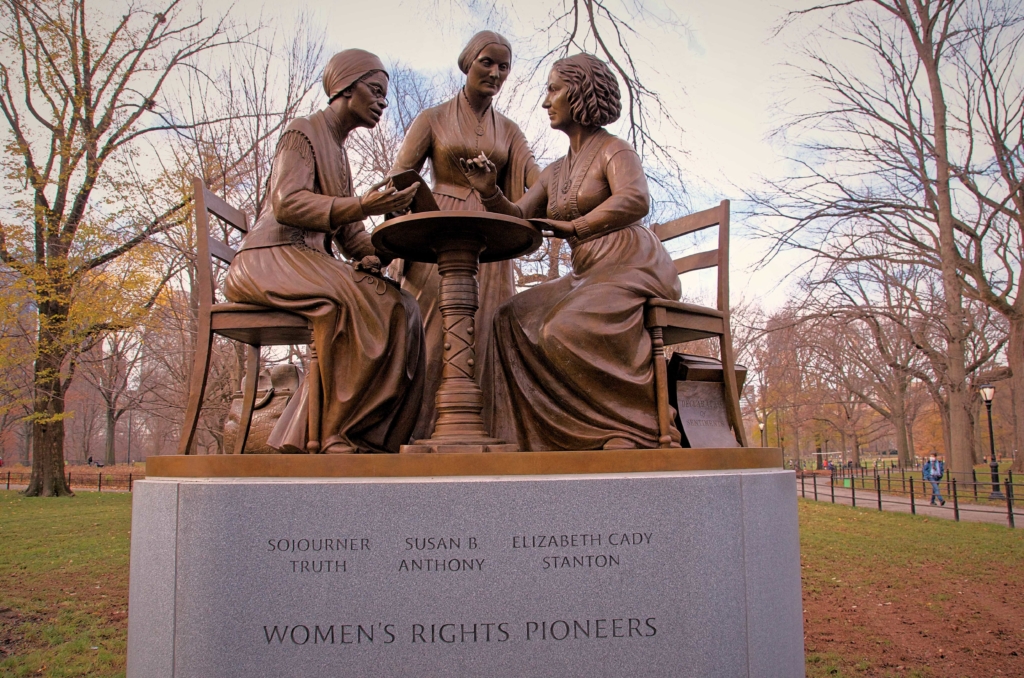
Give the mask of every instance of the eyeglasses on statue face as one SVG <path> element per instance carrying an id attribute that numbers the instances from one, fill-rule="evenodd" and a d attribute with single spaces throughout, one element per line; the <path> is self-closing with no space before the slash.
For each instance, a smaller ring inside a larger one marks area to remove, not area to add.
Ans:
<path id="1" fill-rule="evenodd" d="M 371 83 L 360 79 L 359 83 L 367 87 L 374 98 L 381 102 L 386 106 L 388 105 L 387 94 L 385 90 L 381 86 L 376 83 Z"/>

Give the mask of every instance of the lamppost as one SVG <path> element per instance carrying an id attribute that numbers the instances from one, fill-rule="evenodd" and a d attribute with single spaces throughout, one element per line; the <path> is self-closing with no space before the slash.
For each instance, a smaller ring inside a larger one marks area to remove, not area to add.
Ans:
<path id="1" fill-rule="evenodd" d="M 767 417 L 767 410 L 764 408 L 755 408 L 755 415 L 760 433 L 761 441 L 761 447 L 766 447 L 765 432 Z"/>
<path id="2" fill-rule="evenodd" d="M 1006 498 L 1000 490 L 998 462 L 996 458 L 991 410 L 995 387 L 989 384 L 984 384 L 979 387 L 979 391 L 985 403 L 987 410 L 988 423 L 990 443 L 990 461 L 991 479 L 993 488 L 989 498 L 993 500 L 1002 500 Z"/>

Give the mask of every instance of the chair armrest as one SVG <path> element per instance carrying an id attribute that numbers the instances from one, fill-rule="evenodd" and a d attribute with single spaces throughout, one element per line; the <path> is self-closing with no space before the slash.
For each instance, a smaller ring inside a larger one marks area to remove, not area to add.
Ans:
<path id="1" fill-rule="evenodd" d="M 282 310 L 267 306 L 254 304 L 229 302 L 227 303 L 220 303 L 214 304 L 211 308 L 211 313 L 225 313 L 248 312 L 253 312 L 264 313 L 270 311 L 277 311 Z"/>

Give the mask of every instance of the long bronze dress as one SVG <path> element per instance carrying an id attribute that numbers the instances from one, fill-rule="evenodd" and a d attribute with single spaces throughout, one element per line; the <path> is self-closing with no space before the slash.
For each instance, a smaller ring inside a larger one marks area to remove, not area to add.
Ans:
<path id="1" fill-rule="evenodd" d="M 640 223 L 650 207 L 647 184 L 637 153 L 625 142 L 600 129 L 574 156 L 566 156 L 551 165 L 512 213 L 574 222 L 578 236 L 570 239 L 572 271 L 559 279 L 523 291 L 497 310 L 492 333 L 500 368 L 496 384 L 496 435 L 514 436 L 522 450 L 597 450 L 614 438 L 626 439 L 641 448 L 657 447 L 659 433 L 656 415 L 651 342 L 644 325 L 643 305 L 649 297 L 677 300 L 682 292 L 673 262 L 655 234 Z M 679 433 L 673 426 L 672 439 L 679 441 Z"/>
<path id="2" fill-rule="evenodd" d="M 477 157 L 482 151 L 498 168 L 499 184 L 510 198 L 515 200 L 524 195 L 526 188 L 534 184 L 540 172 L 524 135 L 515 123 L 491 107 L 479 120 L 462 92 L 453 99 L 422 112 L 409 127 L 391 174 L 411 169 L 420 171 L 429 157 L 434 183 L 432 191 L 441 210 L 486 211 L 459 166 L 459 159 Z M 436 418 L 435 395 L 440 383 L 443 363 L 443 324 L 438 305 L 438 287 L 440 279 L 436 264 L 404 262 L 402 287 L 416 297 L 423 318 L 427 363 L 423 403 L 413 437 L 419 439 L 431 436 Z M 484 422 L 490 428 L 491 420 L 494 361 L 490 351 L 489 334 L 495 309 L 515 294 L 513 262 L 504 261 L 481 264 L 479 275 L 480 305 L 475 326 L 478 330 L 476 346 L 476 378 L 484 394 Z"/>
<path id="3" fill-rule="evenodd" d="M 395 452 L 409 440 L 422 396 L 424 357 L 419 309 L 413 297 L 380 278 L 363 273 L 331 255 L 331 211 L 336 199 L 354 196 L 346 150 L 333 132 L 331 108 L 292 122 L 277 147 L 267 203 L 229 268 L 224 290 L 229 300 L 283 308 L 312 320 L 322 387 L 321 441 L 324 452 Z M 308 391 L 305 384 L 288 405 L 267 444 L 284 452 L 306 451 Z M 363 213 L 357 200 L 349 200 L 344 207 L 344 217 L 352 219 L 334 233 L 333 239 L 348 258 L 356 259 L 376 253 L 362 224 Z"/>

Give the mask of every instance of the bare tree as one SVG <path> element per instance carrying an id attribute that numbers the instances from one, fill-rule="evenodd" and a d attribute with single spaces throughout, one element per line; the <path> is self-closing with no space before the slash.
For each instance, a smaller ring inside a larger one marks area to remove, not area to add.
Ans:
<path id="1" fill-rule="evenodd" d="M 229 42 L 224 22 L 207 20 L 200 10 L 185 11 L 182 0 L 126 5 L 123 12 L 106 13 L 84 0 L 4 0 L 0 5 L 0 38 L 6 51 L 0 63 L 0 110 L 10 129 L 3 158 L 11 194 L 17 196 L 15 222 L 0 226 L 0 261 L 32 281 L 38 324 L 34 378 L 34 449 L 32 478 L 26 494 L 50 496 L 71 494 L 63 476 L 64 394 L 74 373 L 74 354 L 82 342 L 111 322 L 100 313 L 93 317 L 73 316 L 73 299 L 79 287 L 118 258 L 175 224 L 184 202 L 168 204 L 150 222 L 120 221 L 115 204 L 132 200 L 111 170 L 115 157 L 125 162 L 143 136 L 169 128 L 154 112 L 161 108 L 159 97 L 169 77 L 207 51 Z M 110 212 L 94 209 L 98 198 Z"/>
<path id="2" fill-rule="evenodd" d="M 899 461 L 903 467 L 911 464 L 909 424 L 907 413 L 909 395 L 913 379 L 910 366 L 921 359 L 904 334 L 884 316 L 871 313 L 871 307 L 848 302 L 852 299 L 844 292 L 840 293 L 847 297 L 845 305 L 833 304 L 816 310 L 804 329 L 836 389 L 839 420 L 845 422 L 852 418 L 847 405 L 852 398 L 868 407 L 889 422 L 894 432 Z"/>
<path id="3" fill-rule="evenodd" d="M 153 445 L 145 454 L 160 454 L 173 447 L 179 433 L 192 367 L 195 319 L 188 291 L 173 289 L 166 292 L 155 307 L 144 334 L 139 370 L 139 382 L 147 385 L 139 399 L 135 417 L 144 431 L 164 433 L 151 435 Z M 239 370 L 234 348 L 229 342 L 215 341 L 205 402 L 197 433 L 197 449 L 207 453 L 221 453 L 222 431 L 232 397 L 239 387 Z M 136 453 L 135 458 L 146 456 Z"/>
<path id="4" fill-rule="evenodd" d="M 107 465 L 116 465 L 116 427 L 123 415 L 139 406 L 146 396 L 149 389 L 156 385 L 152 380 L 139 380 L 144 355 L 142 349 L 142 333 L 135 329 L 110 333 L 89 353 L 79 357 L 80 371 L 85 380 L 90 383 L 102 400 L 105 440 L 104 458 Z"/>
<path id="5" fill-rule="evenodd" d="M 65 450 L 67 462 L 77 461 L 85 463 L 93 456 L 93 447 L 99 440 L 100 423 L 103 408 L 95 390 L 87 380 L 76 379 L 69 388 L 66 394 L 66 409 L 71 415 L 66 427 Z"/>
<path id="6" fill-rule="evenodd" d="M 174 130 L 173 140 L 160 139 L 161 157 L 169 192 L 191 191 L 191 176 L 200 176 L 209 187 L 254 218 L 264 202 L 277 141 L 291 120 L 315 108 L 312 96 L 318 88 L 324 64 L 325 29 L 309 15 L 300 12 L 288 34 L 267 28 L 263 17 L 240 31 L 247 38 L 233 46 L 229 55 L 210 53 L 205 55 L 198 69 L 181 70 L 168 97 L 166 124 Z"/>
<path id="7" fill-rule="evenodd" d="M 766 336 L 766 345 L 764 349 L 770 357 L 762 366 L 764 373 L 762 379 L 768 386 L 761 406 L 773 415 L 778 444 L 797 466 L 802 465 L 804 426 L 809 398 L 806 376 L 810 361 L 805 347 L 801 345 L 799 334 L 799 317 L 795 309 L 788 306 L 767 319 L 764 329 Z"/>
<path id="8" fill-rule="evenodd" d="M 787 23 L 805 15 L 828 14 L 814 38 L 804 39 L 803 55 L 811 67 L 801 69 L 819 100 L 811 110 L 798 113 L 780 133 L 805 134 L 798 160 L 802 172 L 781 181 L 771 182 L 765 194 L 754 196 L 761 212 L 786 225 L 764 230 L 779 248 L 799 248 L 827 258 L 858 261 L 883 249 L 892 262 L 930 266 L 939 273 L 945 345 L 943 349 L 946 374 L 942 386 L 948 404 L 951 466 L 956 472 L 969 473 L 971 440 L 970 395 L 968 391 L 966 345 L 969 322 L 964 308 L 962 220 L 954 197 L 959 131 L 949 106 L 956 84 L 955 61 L 970 35 L 971 24 L 966 2 L 943 0 L 858 0 L 823 4 L 787 15 Z M 837 45 L 871 58 L 871 69 L 856 68 L 837 57 Z M 860 247 L 868 238 L 877 242 L 875 249 Z"/>
<path id="9" fill-rule="evenodd" d="M 950 108 L 962 146 L 952 170 L 961 187 L 973 201 L 960 199 L 957 226 L 962 245 L 959 262 L 966 293 L 1004 317 L 1009 325 L 1007 352 L 1014 419 L 1021 420 L 1024 412 L 1024 384 L 1024 296 L 1019 293 L 1024 282 L 1024 57 L 1021 52 L 1024 41 L 1024 14 L 1018 4 L 980 1 L 968 5 L 964 27 L 967 38 L 954 56 L 957 106 Z M 1024 429 L 1016 426 L 1013 448 L 1024 449 Z M 1024 457 L 1017 458 L 1013 469 L 1024 472 Z"/>
<path id="10" fill-rule="evenodd" d="M 643 68 L 634 56 L 635 43 L 644 41 L 636 27 L 640 25 L 686 31 L 685 22 L 669 9 L 642 2 L 621 3 L 607 0 L 565 0 L 558 8 L 551 10 L 546 32 L 549 42 L 547 50 L 536 62 L 538 67 L 552 56 L 566 56 L 572 50 L 591 52 L 605 59 L 617 73 L 624 86 L 624 117 L 628 125 L 626 136 L 644 159 L 649 178 L 665 192 L 668 203 L 686 204 L 686 193 L 681 168 L 677 159 L 682 151 L 666 141 L 664 135 L 654 131 L 662 123 L 670 130 L 680 132 L 681 128 L 659 94 L 647 84 Z"/>

